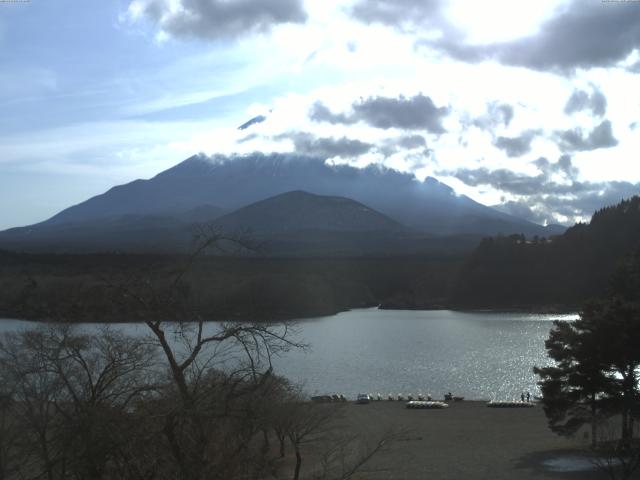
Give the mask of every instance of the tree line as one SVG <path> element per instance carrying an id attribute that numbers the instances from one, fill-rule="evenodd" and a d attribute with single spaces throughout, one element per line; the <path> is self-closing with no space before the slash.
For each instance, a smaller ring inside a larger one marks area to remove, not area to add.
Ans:
<path id="1" fill-rule="evenodd" d="M 450 303 L 457 308 L 532 308 L 547 307 L 551 310 L 579 308 L 587 299 L 599 296 L 607 287 L 609 279 L 621 262 L 640 245 L 640 197 L 636 196 L 613 206 L 599 210 L 593 216 L 589 224 L 580 223 L 568 229 L 563 235 L 550 238 L 526 238 L 522 235 L 515 235 L 486 238 L 466 261 L 455 280 Z"/>

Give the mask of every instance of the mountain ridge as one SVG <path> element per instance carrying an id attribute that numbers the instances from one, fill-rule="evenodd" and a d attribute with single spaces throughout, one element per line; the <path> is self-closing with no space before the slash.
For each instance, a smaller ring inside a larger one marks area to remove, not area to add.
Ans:
<path id="1" fill-rule="evenodd" d="M 519 233 L 547 235 L 544 227 L 482 205 L 463 195 L 458 195 L 448 186 L 430 177 L 422 181 L 410 174 L 379 166 L 369 166 L 361 169 L 344 165 L 329 165 L 322 159 L 286 154 L 256 154 L 232 157 L 195 155 L 160 173 L 148 180 L 135 180 L 127 184 L 116 186 L 103 193 L 62 211 L 42 223 L 57 223 L 98 218 L 102 216 L 131 213 L 148 214 L 171 214 L 209 203 L 227 211 L 232 211 L 247 205 L 288 191 L 302 190 L 319 195 L 347 197 L 364 204 L 409 227 L 433 234 L 479 234 L 483 235 Z"/>

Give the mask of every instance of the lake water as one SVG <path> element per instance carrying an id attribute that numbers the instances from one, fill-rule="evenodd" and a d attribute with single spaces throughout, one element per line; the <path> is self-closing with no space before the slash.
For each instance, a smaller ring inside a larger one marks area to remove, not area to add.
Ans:
<path id="1" fill-rule="evenodd" d="M 550 364 L 543 344 L 555 319 L 574 320 L 577 315 L 438 311 L 401 311 L 370 309 L 359 309 L 331 316 L 299 321 L 298 339 L 310 345 L 309 352 L 293 351 L 274 361 L 277 372 L 301 384 L 309 394 L 342 393 L 352 398 L 358 393 L 407 394 L 429 393 L 439 399 L 448 391 L 468 399 L 491 399 L 510 400 L 518 397 L 523 390 L 537 396 L 539 392 L 532 367 Z M 0 319 L 0 332 L 24 328 L 33 324 L 29 322 Z M 134 335 L 145 332 L 144 325 L 123 324 L 119 327 Z"/>

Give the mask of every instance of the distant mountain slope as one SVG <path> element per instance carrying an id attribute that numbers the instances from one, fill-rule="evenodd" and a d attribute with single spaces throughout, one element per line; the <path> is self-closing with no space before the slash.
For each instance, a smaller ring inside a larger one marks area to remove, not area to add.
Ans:
<path id="1" fill-rule="evenodd" d="M 601 209 L 594 214 L 589 224 L 578 224 L 570 228 L 562 235 L 554 238 L 552 242 L 524 242 L 517 237 L 485 238 L 461 271 L 453 297 L 455 305 L 465 307 L 524 307 L 546 305 L 571 305 L 578 306 L 587 299 L 603 294 L 616 268 L 627 256 L 640 249 L 640 197 L 635 196 L 616 205 Z"/>
<path id="2" fill-rule="evenodd" d="M 419 181 L 414 176 L 383 167 L 371 166 L 361 169 L 344 165 L 336 166 L 328 165 L 322 160 L 285 154 L 255 155 L 232 157 L 215 156 L 211 158 L 201 155 L 192 157 L 148 180 L 137 180 L 128 184 L 115 187 L 104 193 L 63 211 L 45 222 L 49 224 L 94 220 L 101 217 L 129 214 L 150 215 L 169 215 L 206 204 L 216 205 L 227 211 L 235 210 L 251 203 L 293 190 L 301 190 L 320 195 L 347 197 L 362 203 L 407 226 L 434 234 L 476 234 L 519 233 L 545 235 L 544 227 L 494 210 L 456 193 L 449 187 L 432 178 Z"/>
<path id="3" fill-rule="evenodd" d="M 234 233 L 238 232 L 248 240 L 255 240 L 260 247 L 259 254 L 283 256 L 315 255 L 334 256 L 379 254 L 388 255 L 429 253 L 434 254 L 457 254 L 471 251 L 480 240 L 480 236 L 466 235 L 447 237 L 436 237 L 412 230 L 361 203 L 342 197 L 322 196 L 295 190 L 257 202 L 215 219 L 210 219 L 221 210 L 207 205 L 189 210 L 181 215 L 171 216 L 129 214 L 97 219 L 62 223 L 52 222 L 0 232 L 0 245 L 4 248 L 21 251 L 71 253 L 120 252 L 153 253 L 187 253 L 193 248 L 194 220 L 202 219 L 224 232 Z"/>
<path id="4" fill-rule="evenodd" d="M 374 232 L 378 231 L 403 232 L 408 229 L 392 219 L 356 201 L 342 197 L 321 196 L 302 191 L 292 191 L 249 205 L 217 219 L 214 223 L 226 230 L 249 228 L 258 233 L 283 235 L 308 230 L 354 232 Z"/>
<path id="5" fill-rule="evenodd" d="M 14 228 L 0 233 L 0 245 L 4 248 L 16 251 L 70 253 L 107 252 L 143 252 L 166 253 L 185 250 L 192 244 L 193 235 L 190 229 L 190 223 L 169 216 L 128 214 L 91 220 L 63 223 L 49 223 L 39 224 L 29 227 Z"/>

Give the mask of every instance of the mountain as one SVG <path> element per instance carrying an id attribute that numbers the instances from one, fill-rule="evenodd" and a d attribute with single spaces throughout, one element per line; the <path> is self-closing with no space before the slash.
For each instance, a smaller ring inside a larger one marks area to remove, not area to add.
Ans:
<path id="1" fill-rule="evenodd" d="M 425 242 L 424 235 L 414 231 L 363 204 L 347 198 L 317 195 L 302 191 L 291 191 L 249 205 L 215 220 L 215 225 L 225 232 L 249 231 L 252 238 L 264 243 L 262 248 L 264 252 L 276 255 L 344 255 L 385 254 L 401 252 L 412 253 L 440 250 L 453 250 L 448 246 L 444 248 Z M 468 242 L 462 246 L 469 251 L 473 246 Z"/>
<path id="2" fill-rule="evenodd" d="M 317 195 L 302 191 L 292 191 L 269 198 L 241 208 L 216 220 L 215 224 L 227 231 L 238 230 L 248 228 L 259 234 L 284 235 L 302 231 L 377 232 L 387 231 L 404 232 L 408 229 L 390 218 L 358 202 L 347 198 Z"/>
<path id="3" fill-rule="evenodd" d="M 138 180 L 119 186 L 59 213 L 44 223 L 55 224 L 93 220 L 104 217 L 129 214 L 146 215 L 173 215 L 208 203 L 229 211 L 290 191 L 301 190 L 320 195 L 346 197 L 366 205 L 404 225 L 430 234 L 447 235 L 465 234 L 482 235 L 521 233 L 528 235 L 548 235 L 544 227 L 495 210 L 480 204 L 463 195 L 458 195 L 448 186 L 432 178 L 419 181 L 414 175 L 379 166 L 370 166 L 361 169 L 344 165 L 330 165 L 319 159 L 286 154 L 256 154 L 234 157 L 196 155 L 148 180 Z"/>
<path id="4" fill-rule="evenodd" d="M 530 236 L 548 236 L 550 232 L 544 227 L 492 209 L 456 193 L 448 186 L 432 178 L 419 181 L 415 176 L 380 166 L 371 166 L 361 169 L 344 165 L 330 165 L 320 159 L 280 154 L 230 157 L 196 155 L 148 180 L 138 180 L 119 186 L 63 211 L 39 224 L 0 232 L 0 248 L 59 252 L 88 251 L 182 252 L 192 248 L 193 223 L 209 223 L 215 220 L 217 225 L 225 230 L 248 228 L 271 244 L 271 253 L 286 254 L 312 253 L 327 254 L 457 252 L 468 251 L 485 235 L 520 233 Z"/>
<path id="5" fill-rule="evenodd" d="M 16 251 L 70 253 L 107 252 L 144 252 L 167 253 L 183 250 L 191 244 L 193 236 L 189 224 L 171 216 L 127 214 L 82 221 L 61 223 L 43 223 L 28 227 L 15 228 L 0 232 L 0 244 L 4 248 Z"/>
<path id="6" fill-rule="evenodd" d="M 361 203 L 343 197 L 323 196 L 301 191 L 294 191 L 281 194 L 249 205 L 217 218 L 222 209 L 208 205 L 194 208 L 175 216 L 146 214 L 129 214 L 70 222 L 47 222 L 30 227 L 12 229 L 0 233 L 0 245 L 11 250 L 68 253 L 122 252 L 161 253 L 187 252 L 191 250 L 198 220 L 205 221 L 219 231 L 235 234 L 260 246 L 260 254 L 295 256 L 304 255 L 337 255 L 446 253 L 451 254 L 471 251 L 480 240 L 479 236 L 463 235 L 452 237 L 434 237 L 411 229 Z"/>

